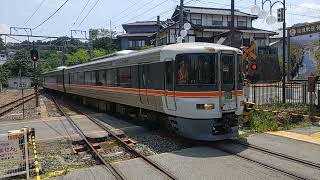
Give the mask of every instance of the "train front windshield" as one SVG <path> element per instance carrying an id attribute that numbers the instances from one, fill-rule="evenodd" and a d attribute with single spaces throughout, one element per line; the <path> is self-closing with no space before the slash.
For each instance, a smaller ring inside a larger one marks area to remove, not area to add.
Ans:
<path id="1" fill-rule="evenodd" d="M 176 72 L 177 78 L 177 84 L 180 85 L 211 85 L 216 83 L 216 63 L 217 55 L 215 54 L 203 53 L 199 53 L 197 54 L 183 54 L 177 55 L 176 60 L 177 74 Z"/>

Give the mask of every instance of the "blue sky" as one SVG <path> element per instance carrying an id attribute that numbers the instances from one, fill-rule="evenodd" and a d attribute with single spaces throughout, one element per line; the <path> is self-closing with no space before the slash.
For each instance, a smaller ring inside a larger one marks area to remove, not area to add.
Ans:
<path id="1" fill-rule="evenodd" d="M 179 2 L 179 0 L 93 0 L 89 0 L 88 6 L 84 10 L 82 14 L 79 14 L 88 0 L 70 0 L 61 10 L 47 22 L 35 30 L 32 34 L 39 35 L 44 35 L 59 36 L 70 35 L 70 29 L 75 29 L 93 6 L 98 1 L 97 5 L 83 22 L 78 29 L 87 30 L 90 28 L 109 28 L 110 18 L 112 25 L 112 29 L 118 32 L 122 32 L 121 24 L 134 21 L 143 20 L 156 20 L 156 15 L 161 14 L 161 19 L 169 18 L 172 15 L 173 9 Z M 0 15 L 0 33 L 8 33 L 11 26 L 16 26 L 21 27 L 32 14 L 42 1 L 44 1 L 37 12 L 25 26 L 33 28 L 42 22 L 60 6 L 66 0 L 1 0 Z M 320 21 L 320 5 L 319 0 L 287 0 L 287 6 L 288 12 L 287 16 L 288 26 L 300 22 Z M 230 0 L 185 0 L 186 5 L 222 8 L 230 8 Z M 250 12 L 250 6 L 254 4 L 254 0 L 235 0 L 236 4 L 236 9 L 246 12 Z M 274 30 L 282 26 L 280 22 L 271 26 L 266 24 L 263 20 L 256 20 L 253 25 L 258 28 Z M 276 15 L 276 9 L 281 4 L 275 6 L 273 13 Z M 78 22 L 75 21 L 79 15 Z M 256 0 L 260 3 L 262 1 Z"/>

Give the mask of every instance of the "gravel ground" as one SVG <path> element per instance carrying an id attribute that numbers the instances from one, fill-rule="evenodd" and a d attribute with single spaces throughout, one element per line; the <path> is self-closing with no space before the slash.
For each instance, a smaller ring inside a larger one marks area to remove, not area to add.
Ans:
<path id="1" fill-rule="evenodd" d="M 46 107 L 48 114 L 49 117 L 61 117 L 60 111 L 59 113 L 57 109 L 57 108 L 49 95 L 45 94 L 44 93 L 41 97 L 41 98 L 43 101 Z"/>
<path id="2" fill-rule="evenodd" d="M 1 92 L 0 93 L 0 106 L 8 103 L 18 99 L 22 97 L 21 94 L 21 90 L 11 89 L 5 89 Z M 27 89 L 25 90 L 24 91 L 24 96 L 26 96 L 33 93 L 35 91 L 32 89 Z"/>
<path id="3" fill-rule="evenodd" d="M 25 103 L 25 115 L 24 119 L 35 119 L 40 118 L 39 110 L 35 107 L 35 99 L 33 99 Z M 23 112 L 22 108 L 24 107 L 20 106 L 19 106 L 12 111 L 7 114 L 3 115 L 5 116 L 0 117 L 0 121 L 21 120 L 23 120 L 23 116 L 22 112 Z"/>
<path id="4" fill-rule="evenodd" d="M 136 148 L 137 150 L 143 154 L 148 156 L 149 155 L 159 154 L 167 152 L 177 151 L 188 147 L 183 143 L 179 143 L 181 142 L 172 139 L 172 137 L 167 137 L 162 135 L 162 132 L 154 132 L 148 131 L 144 133 L 134 134 L 130 134 L 129 137 L 137 141 Z"/>
<path id="5" fill-rule="evenodd" d="M 95 161 L 90 154 L 86 152 L 82 152 L 77 154 L 74 154 L 71 148 L 71 144 L 65 140 L 60 140 L 62 141 L 56 141 L 48 142 L 37 144 L 38 156 L 42 169 L 41 169 L 43 177 L 47 177 L 51 174 L 53 174 L 58 171 L 62 171 L 66 173 L 72 169 L 79 168 L 88 167 L 92 166 L 96 164 Z"/>

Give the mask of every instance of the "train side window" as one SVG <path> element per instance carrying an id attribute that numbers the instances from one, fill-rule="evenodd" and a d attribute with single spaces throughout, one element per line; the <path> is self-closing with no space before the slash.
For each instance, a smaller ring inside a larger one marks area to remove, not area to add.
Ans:
<path id="1" fill-rule="evenodd" d="M 139 65 L 134 65 L 136 66 L 132 66 L 131 69 L 131 80 L 132 88 L 139 88 L 139 71 L 138 69 Z"/>
<path id="2" fill-rule="evenodd" d="M 173 76 L 174 78 L 173 72 L 174 74 L 173 69 L 174 71 L 173 66 L 173 61 L 167 61 L 166 64 L 166 82 L 167 90 L 173 90 Z"/>
<path id="3" fill-rule="evenodd" d="M 85 72 L 84 74 L 85 76 L 84 81 L 85 79 L 85 84 L 88 85 L 92 84 L 91 83 L 91 72 Z"/>
<path id="4" fill-rule="evenodd" d="M 99 86 L 106 85 L 105 76 L 105 71 L 103 70 L 99 70 L 101 71 L 96 71 L 98 72 L 97 75 L 97 85 Z"/>
<path id="5" fill-rule="evenodd" d="M 159 63 L 152 63 L 154 64 L 149 64 L 148 67 L 149 71 L 148 72 L 148 89 L 156 89 L 158 90 L 163 89 L 163 76 L 161 76 L 163 71 L 163 64 Z"/>
<path id="6" fill-rule="evenodd" d="M 74 73 L 74 82 L 75 84 L 79 84 L 78 79 L 77 73 Z"/>
<path id="7" fill-rule="evenodd" d="M 78 75 L 78 83 L 82 85 L 86 84 L 85 83 L 84 78 L 84 73 L 83 72 L 79 72 Z"/>
<path id="8" fill-rule="evenodd" d="M 117 69 L 108 69 L 107 72 L 107 85 L 110 86 L 117 86 L 118 84 L 118 82 Z"/>
<path id="9" fill-rule="evenodd" d="M 242 89 L 243 87 L 243 80 L 244 76 L 243 71 L 243 60 L 241 55 L 237 55 L 238 59 L 237 61 L 238 63 L 238 75 L 239 73 L 238 80 L 238 89 Z"/>
<path id="10" fill-rule="evenodd" d="M 92 71 L 91 74 L 91 85 L 96 85 L 96 75 L 95 71 Z"/>
<path id="11" fill-rule="evenodd" d="M 118 71 L 119 79 L 119 83 L 120 87 L 131 87 L 131 68 L 129 67 L 121 67 L 123 68 L 119 68 Z"/>

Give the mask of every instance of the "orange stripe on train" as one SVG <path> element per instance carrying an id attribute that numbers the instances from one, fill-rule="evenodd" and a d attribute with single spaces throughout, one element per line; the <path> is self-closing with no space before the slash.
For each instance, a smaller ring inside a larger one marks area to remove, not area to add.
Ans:
<path id="1" fill-rule="evenodd" d="M 224 95 L 224 93 L 222 92 L 211 91 L 207 92 L 192 92 L 172 91 L 157 90 L 147 89 L 140 89 L 130 88 L 112 87 L 102 86 L 82 85 L 70 84 L 70 87 L 81 88 L 86 89 L 105 90 L 117 92 L 123 92 L 135 94 L 153 95 L 160 96 L 173 96 L 183 98 L 206 98 L 219 97 Z M 240 90 L 236 90 L 238 91 L 233 91 L 232 94 L 238 96 L 242 96 L 244 91 Z"/>

